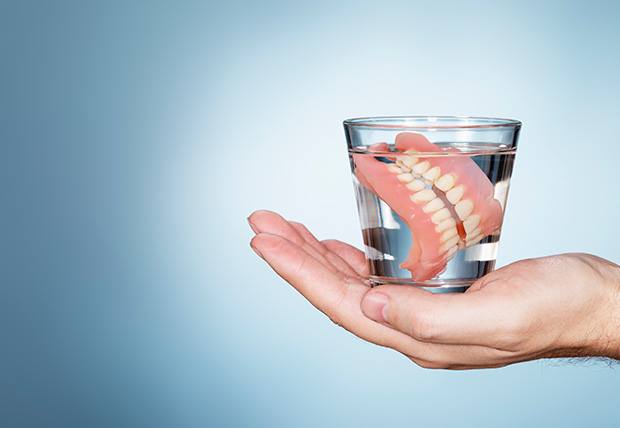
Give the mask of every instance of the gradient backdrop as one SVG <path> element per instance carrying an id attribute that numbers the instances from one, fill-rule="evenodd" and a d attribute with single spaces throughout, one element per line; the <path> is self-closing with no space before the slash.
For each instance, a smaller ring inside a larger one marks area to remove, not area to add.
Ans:
<path id="1" fill-rule="evenodd" d="M 524 124 L 500 251 L 500 266 L 521 258 L 568 251 L 588 251 L 619 262 L 618 133 L 620 110 L 620 9 L 617 2 L 575 1 L 463 2 L 339 2 L 45 1 L 0 1 L 0 135 L 2 143 L 2 279 L 0 303 L 0 427 L 165 427 L 430 426 L 434 427 L 609 426 L 617 425 L 620 371 L 601 363 L 533 362 L 496 370 L 456 372 L 422 370 L 397 353 L 363 342 L 333 325 L 277 277 L 249 250 L 246 217 L 254 209 L 269 208 L 306 223 L 320 238 L 335 237 L 360 245 L 361 241 L 341 122 L 344 118 L 365 115 L 424 114 L 488 115 L 521 119 Z"/>

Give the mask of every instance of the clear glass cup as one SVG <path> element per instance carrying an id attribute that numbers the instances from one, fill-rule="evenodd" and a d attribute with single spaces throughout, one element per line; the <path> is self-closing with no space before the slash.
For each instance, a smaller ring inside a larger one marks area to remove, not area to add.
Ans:
<path id="1" fill-rule="evenodd" d="M 371 284 L 406 284 L 423 287 L 434 292 L 463 292 L 476 280 L 494 269 L 521 123 L 517 120 L 479 117 L 420 116 L 347 119 L 344 124 L 366 255 L 370 270 L 369 280 Z"/>

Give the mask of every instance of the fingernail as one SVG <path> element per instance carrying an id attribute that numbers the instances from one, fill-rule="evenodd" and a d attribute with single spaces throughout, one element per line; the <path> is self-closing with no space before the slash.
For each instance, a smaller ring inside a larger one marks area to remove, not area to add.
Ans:
<path id="1" fill-rule="evenodd" d="M 250 246 L 253 251 L 261 258 L 264 258 L 260 252 L 253 246 Z"/>
<path id="2" fill-rule="evenodd" d="M 362 310 L 365 315 L 369 318 L 375 321 L 380 322 L 387 322 L 386 312 L 387 304 L 389 299 L 387 295 L 379 292 L 369 292 L 364 298 L 362 302 Z"/>
<path id="3" fill-rule="evenodd" d="M 254 225 L 250 219 L 250 217 L 248 217 L 247 220 L 251 229 L 257 234 L 260 233 L 259 229 Z"/>

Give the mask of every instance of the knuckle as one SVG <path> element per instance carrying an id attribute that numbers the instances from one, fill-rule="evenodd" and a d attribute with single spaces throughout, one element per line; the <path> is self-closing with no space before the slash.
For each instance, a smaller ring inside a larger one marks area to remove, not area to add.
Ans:
<path id="1" fill-rule="evenodd" d="M 304 257 L 300 258 L 293 271 L 296 275 L 299 275 L 303 273 L 305 269 L 306 265 L 308 261 L 308 257 Z"/>
<path id="2" fill-rule="evenodd" d="M 505 321 L 507 322 L 505 332 L 503 336 L 503 348 L 516 351 L 523 348 L 530 338 L 532 331 L 532 323 L 527 317 L 519 314 L 514 314 Z"/>
<path id="3" fill-rule="evenodd" d="M 307 227 L 303 224 L 299 222 L 295 221 L 289 221 L 289 224 L 294 227 L 293 228 L 297 229 L 298 232 L 303 233 L 309 233 L 309 231 Z"/>
<path id="4" fill-rule="evenodd" d="M 337 314 L 333 313 L 328 313 L 327 315 L 331 322 L 338 327 L 343 327 L 340 317 Z"/>
<path id="5" fill-rule="evenodd" d="M 526 342 L 526 338 L 516 333 L 512 332 L 504 335 L 504 337 L 500 340 L 498 348 L 504 350 L 512 352 L 516 352 L 523 348 Z"/>
<path id="6" fill-rule="evenodd" d="M 427 312 L 416 311 L 411 313 L 409 324 L 409 333 L 414 338 L 423 341 L 431 341 L 435 339 L 439 336 L 439 327 L 436 319 L 432 314 Z"/>
<path id="7" fill-rule="evenodd" d="M 511 321 L 512 323 L 510 332 L 511 331 L 518 337 L 523 337 L 530 333 L 531 327 L 531 321 L 525 314 L 519 313 L 518 315 L 514 315 Z"/>
<path id="8" fill-rule="evenodd" d="M 339 327 L 343 327 L 343 315 L 344 311 L 343 307 L 346 301 L 350 294 L 351 288 L 351 284 L 345 282 L 345 287 L 344 289 L 336 301 L 325 310 L 325 313 L 331 321 Z"/>
<path id="9" fill-rule="evenodd" d="M 335 309 L 325 310 L 325 315 L 329 318 L 332 323 L 339 327 L 343 327 L 343 322 L 341 314 L 340 315 L 341 311 L 337 308 L 333 308 Z"/>
<path id="10" fill-rule="evenodd" d="M 327 246 L 333 245 L 334 244 L 338 244 L 338 241 L 333 239 L 324 239 L 319 241 L 322 245 Z"/>

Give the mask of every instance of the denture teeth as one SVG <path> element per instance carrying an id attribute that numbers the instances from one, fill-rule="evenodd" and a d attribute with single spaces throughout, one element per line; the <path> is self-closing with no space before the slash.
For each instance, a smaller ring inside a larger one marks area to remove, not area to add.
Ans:
<path id="1" fill-rule="evenodd" d="M 436 198 L 436 196 L 434 192 L 430 189 L 424 189 L 410 196 L 410 199 L 414 202 L 429 202 L 434 199 Z"/>
<path id="2" fill-rule="evenodd" d="M 456 212 L 461 220 L 465 220 L 472 212 L 474 207 L 472 201 L 468 199 L 466 199 L 457 203 L 454 208 Z"/>
<path id="3" fill-rule="evenodd" d="M 441 171 L 439 167 L 435 166 L 430 169 L 423 174 L 423 177 L 431 182 L 433 182 L 441 175 Z"/>
<path id="4" fill-rule="evenodd" d="M 472 246 L 478 243 L 483 237 L 482 233 L 480 233 L 476 235 L 469 239 L 467 239 L 466 244 L 467 247 Z"/>
<path id="5" fill-rule="evenodd" d="M 431 215 L 431 220 L 434 224 L 438 224 L 444 220 L 452 217 L 450 212 L 447 208 L 443 208 Z"/>
<path id="6" fill-rule="evenodd" d="M 424 161 L 419 163 L 412 167 L 412 171 L 416 174 L 420 175 L 427 171 L 430 167 L 430 163 L 428 161 Z"/>
<path id="7" fill-rule="evenodd" d="M 443 232 L 440 238 L 440 242 L 444 242 L 453 237 L 457 235 L 457 229 L 454 227 L 452 227 Z"/>
<path id="8" fill-rule="evenodd" d="M 480 215 L 470 215 L 463 223 L 464 228 L 467 234 L 469 234 L 475 229 L 476 229 L 479 224 L 481 219 Z"/>
<path id="9" fill-rule="evenodd" d="M 465 239 L 469 240 L 476 236 L 476 235 L 481 234 L 481 232 L 480 228 L 476 227 L 475 229 L 470 232 L 467 232 L 467 238 Z"/>
<path id="10" fill-rule="evenodd" d="M 457 226 L 455 220 L 451 217 L 442 221 L 435 227 L 435 231 L 438 233 L 442 233 L 443 232 L 449 228 Z"/>
<path id="11" fill-rule="evenodd" d="M 431 213 L 436 211 L 444 207 L 445 206 L 442 200 L 438 198 L 435 198 L 423 207 L 423 211 L 426 213 Z"/>
<path id="12" fill-rule="evenodd" d="M 444 174 L 446 175 L 442 175 L 435 183 L 435 186 L 441 190 L 445 192 L 446 192 L 454 186 L 455 182 L 454 176 L 451 174 Z"/>
<path id="13" fill-rule="evenodd" d="M 399 160 L 397 160 L 396 163 L 397 166 L 400 167 L 403 172 L 407 173 L 411 171 L 411 168 L 404 164 Z"/>
<path id="14" fill-rule="evenodd" d="M 440 248 L 440 252 L 444 252 L 449 250 L 452 247 L 456 246 L 459 241 L 460 238 L 458 236 L 454 236 L 446 241 Z"/>
<path id="15" fill-rule="evenodd" d="M 417 192 L 425 188 L 426 187 L 425 182 L 419 179 L 414 179 L 414 180 L 407 184 L 406 187 L 410 190 Z"/>
<path id="16" fill-rule="evenodd" d="M 388 168 L 389 171 L 396 174 L 400 174 L 403 172 L 401 168 L 394 164 L 388 164 L 387 168 Z"/>
<path id="17" fill-rule="evenodd" d="M 402 170 L 406 172 L 410 172 L 412 167 L 415 162 L 412 162 L 410 157 L 408 156 L 398 156 L 395 162 Z"/>
<path id="18" fill-rule="evenodd" d="M 464 193 L 464 188 L 463 184 L 453 188 L 446 193 L 446 197 L 450 203 L 455 204 L 457 204 L 461 199 Z"/>
<path id="19" fill-rule="evenodd" d="M 409 168 L 412 168 L 415 164 L 417 162 L 417 158 L 414 156 L 401 156 L 400 158 L 401 162 Z"/>
<path id="20" fill-rule="evenodd" d="M 414 178 L 411 174 L 407 173 L 402 173 L 404 174 L 399 174 L 397 177 L 398 180 L 405 183 L 408 183 L 414 179 Z"/>

